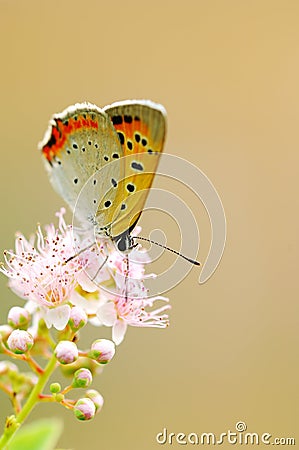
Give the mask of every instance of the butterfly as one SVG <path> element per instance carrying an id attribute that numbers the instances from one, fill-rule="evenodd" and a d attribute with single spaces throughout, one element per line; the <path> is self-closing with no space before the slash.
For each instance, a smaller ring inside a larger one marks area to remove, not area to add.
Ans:
<path id="1" fill-rule="evenodd" d="M 135 246 L 131 234 L 140 217 L 150 188 L 152 184 L 164 143 L 166 128 L 166 112 L 163 106 L 148 100 L 129 100 L 114 103 L 101 109 L 95 105 L 88 103 L 79 103 L 65 109 L 62 113 L 53 115 L 43 140 L 39 146 L 52 186 L 70 207 L 79 222 L 94 227 L 98 235 L 110 238 L 121 252 L 127 253 Z"/>

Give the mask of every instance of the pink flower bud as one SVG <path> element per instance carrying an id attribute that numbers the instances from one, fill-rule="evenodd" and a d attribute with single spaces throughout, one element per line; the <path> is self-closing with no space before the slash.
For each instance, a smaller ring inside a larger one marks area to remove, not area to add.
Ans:
<path id="1" fill-rule="evenodd" d="M 100 411 L 102 408 L 104 403 L 104 399 L 100 393 L 98 391 L 94 390 L 88 390 L 86 393 L 87 398 L 90 398 L 93 402 L 95 405 L 96 409 L 96 413 L 100 412 Z"/>
<path id="2" fill-rule="evenodd" d="M 86 314 L 84 310 L 81 308 L 76 306 L 71 309 L 69 322 L 68 322 L 73 331 L 76 331 L 86 325 L 88 319 Z"/>
<path id="3" fill-rule="evenodd" d="M 21 329 L 27 329 L 28 326 L 31 318 L 29 312 L 24 308 L 16 306 L 15 306 L 10 309 L 10 310 L 8 314 L 8 323 L 11 327 Z"/>
<path id="4" fill-rule="evenodd" d="M 91 371 L 85 368 L 81 368 L 75 372 L 73 380 L 72 385 L 74 388 L 84 388 L 90 386 L 90 385 L 92 382 L 92 376 Z"/>
<path id="5" fill-rule="evenodd" d="M 31 349 L 34 343 L 33 337 L 26 331 L 17 329 L 18 330 L 13 330 L 9 337 L 8 338 L 7 342 L 9 349 L 13 352 L 17 354 L 22 354 L 26 352 Z"/>
<path id="6" fill-rule="evenodd" d="M 105 364 L 109 362 L 113 357 L 115 353 L 115 345 L 112 341 L 105 339 L 99 339 L 95 341 L 94 341 L 91 347 L 91 351 L 89 353 L 89 357 L 96 360 L 98 363 Z"/>
<path id="7" fill-rule="evenodd" d="M 80 420 L 91 420 L 95 416 L 95 412 L 96 408 L 94 403 L 93 402 L 93 401 L 88 398 L 83 398 L 78 400 L 74 407 L 74 413 L 77 419 Z"/>
<path id="8" fill-rule="evenodd" d="M 75 343 L 74 343 L 70 341 L 60 341 L 57 345 L 55 349 L 55 355 L 58 361 L 62 364 L 70 364 L 74 362 L 78 357 L 78 349 Z"/>

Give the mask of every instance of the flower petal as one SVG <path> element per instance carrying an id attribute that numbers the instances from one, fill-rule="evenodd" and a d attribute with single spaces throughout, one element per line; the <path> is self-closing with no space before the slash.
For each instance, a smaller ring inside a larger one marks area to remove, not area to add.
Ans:
<path id="1" fill-rule="evenodd" d="M 83 269 L 78 275 L 77 278 L 78 283 L 79 283 L 83 290 L 87 291 L 88 292 L 94 292 L 98 290 L 98 288 L 96 284 L 92 281 L 90 279 Z"/>
<path id="2" fill-rule="evenodd" d="M 69 300 L 73 305 L 80 307 L 88 314 L 94 314 L 97 310 L 99 306 L 102 302 L 102 301 L 103 300 L 98 298 L 98 293 L 99 292 L 95 293 L 94 298 L 85 298 L 76 291 L 75 291 L 70 295 Z"/>
<path id="3" fill-rule="evenodd" d="M 127 324 L 122 320 L 117 320 L 113 327 L 112 332 L 112 340 L 116 343 L 114 344 L 118 345 L 123 341 L 127 328 Z"/>
<path id="4" fill-rule="evenodd" d="M 113 326 L 115 323 L 117 319 L 117 314 L 114 303 L 112 302 L 107 302 L 107 303 L 99 307 L 96 314 L 98 319 L 100 320 L 103 325 L 108 326 Z"/>
<path id="5" fill-rule="evenodd" d="M 63 330 L 66 326 L 68 322 L 70 315 L 70 313 L 71 309 L 69 305 L 63 305 L 56 308 L 48 310 L 47 311 L 44 317 L 45 322 L 48 328 L 52 327 L 53 326 L 58 330 Z"/>

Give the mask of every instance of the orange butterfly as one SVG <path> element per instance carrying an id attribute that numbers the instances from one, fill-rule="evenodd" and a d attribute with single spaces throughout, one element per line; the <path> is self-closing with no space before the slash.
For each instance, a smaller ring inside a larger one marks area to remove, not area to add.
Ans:
<path id="1" fill-rule="evenodd" d="M 119 250 L 125 252 L 134 246 L 130 233 L 135 227 L 140 216 L 155 174 L 165 137 L 166 125 L 166 112 L 163 106 L 147 100 L 135 100 L 114 103 L 101 109 L 94 105 L 87 103 L 76 104 L 53 116 L 40 147 L 53 187 L 69 205 L 79 222 L 95 226 L 98 234 L 110 237 L 116 244 Z"/>

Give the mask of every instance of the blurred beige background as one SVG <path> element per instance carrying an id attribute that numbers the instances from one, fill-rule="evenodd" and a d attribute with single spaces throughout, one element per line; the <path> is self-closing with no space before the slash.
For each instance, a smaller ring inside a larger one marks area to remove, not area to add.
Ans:
<path id="1" fill-rule="evenodd" d="M 237 420 L 245 421 L 250 432 L 269 432 L 275 437 L 295 437 L 299 443 L 298 346 L 299 342 L 298 295 L 298 233 L 299 217 L 298 186 L 299 164 L 298 139 L 299 90 L 299 4 L 296 0 L 208 1 L 199 0 L 142 2 L 134 0 L 106 2 L 100 1 L 10 1 L 0 0 L 1 56 L 1 215 L 0 251 L 12 246 L 14 231 L 33 232 L 37 222 L 48 223 L 54 219 L 54 213 L 63 203 L 51 188 L 36 148 L 51 115 L 78 101 L 88 100 L 102 106 L 121 99 L 146 98 L 163 103 L 169 114 L 168 136 L 165 151 L 186 158 L 196 165 L 212 180 L 222 199 L 226 212 L 228 227 L 227 245 L 220 267 L 207 283 L 200 286 L 197 282 L 199 271 L 196 267 L 181 284 L 168 293 L 172 306 L 170 327 L 166 330 L 130 329 L 113 362 L 93 384 L 105 397 L 105 407 L 92 423 L 77 423 L 70 412 L 56 405 L 37 407 L 29 420 L 48 415 L 64 417 L 65 432 L 59 443 L 60 448 L 77 449 L 87 445 L 89 449 L 158 449 L 154 436 L 165 427 L 171 432 L 224 432 L 235 427 Z M 196 215 L 201 233 L 200 261 L 204 261 L 210 244 L 210 226 L 205 210 L 191 195 L 184 193 Z M 0 278 L 2 323 L 11 305 L 23 303 L 7 290 L 5 277 Z M 165 233 L 171 246 L 177 248 L 174 227 L 165 220 Z M 1 429 L 5 416 L 11 411 L 7 400 L 1 394 Z M 145 232 L 155 226 L 155 219 L 146 213 L 142 221 Z M 102 335 L 101 330 L 89 327 L 86 343 Z M 177 443 L 167 448 L 182 448 Z"/>

